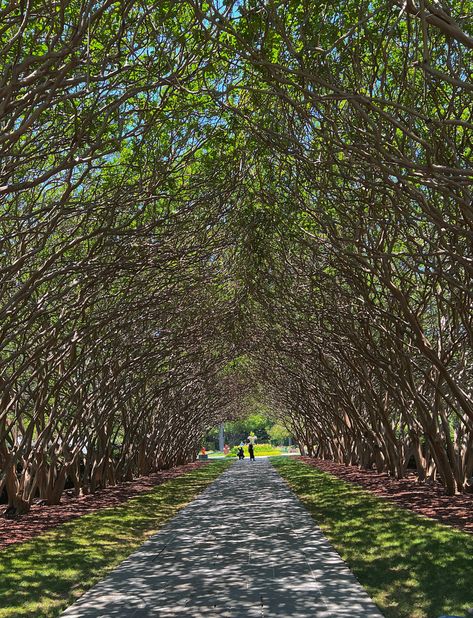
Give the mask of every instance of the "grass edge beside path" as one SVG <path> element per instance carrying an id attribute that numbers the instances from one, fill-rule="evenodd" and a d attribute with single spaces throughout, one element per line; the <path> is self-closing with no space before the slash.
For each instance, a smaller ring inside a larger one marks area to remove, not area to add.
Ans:
<path id="1" fill-rule="evenodd" d="M 210 462 L 200 468 L 168 481 L 115 507 L 103 509 L 67 522 L 27 542 L 10 546 L 0 552 L 0 618 L 15 618 L 20 617 L 51 618 L 57 616 L 88 589 L 102 579 L 150 536 L 154 534 L 178 512 L 196 497 L 223 472 L 232 465 L 233 461 L 224 460 Z"/>
<path id="2" fill-rule="evenodd" d="M 382 612 L 388 618 L 437 618 L 443 614 L 464 616 L 468 608 L 473 607 L 473 536 L 431 519 L 401 508 L 371 494 L 365 490 L 306 464 L 289 458 L 272 458 L 271 462 L 306 507 L 322 530 Z"/>

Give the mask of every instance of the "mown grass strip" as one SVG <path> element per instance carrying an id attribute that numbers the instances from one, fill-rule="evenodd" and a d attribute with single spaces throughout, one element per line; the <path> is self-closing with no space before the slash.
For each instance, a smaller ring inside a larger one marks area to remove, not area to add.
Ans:
<path id="1" fill-rule="evenodd" d="M 467 609 L 473 606 L 473 536 L 393 505 L 352 484 L 348 483 L 296 460 L 285 458 L 274 458 L 272 463 L 302 501 L 331 542 L 387 618 L 434 618 L 444 614 L 465 615 Z"/>
<path id="2" fill-rule="evenodd" d="M 151 491 L 133 498 L 119 506 L 102 510 L 66 523 L 28 542 L 11 546 L 0 552 L 0 618 L 32 617 L 47 618 L 57 616 L 79 596 L 144 542 L 146 538 L 157 531 L 173 516 L 234 462 L 222 460 L 209 463 L 201 468 L 166 482 Z"/>

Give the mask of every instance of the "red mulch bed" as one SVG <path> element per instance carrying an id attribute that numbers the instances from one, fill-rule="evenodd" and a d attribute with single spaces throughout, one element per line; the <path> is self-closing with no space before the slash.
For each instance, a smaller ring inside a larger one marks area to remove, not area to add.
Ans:
<path id="1" fill-rule="evenodd" d="M 466 532 L 473 533 L 473 494 L 464 494 L 453 496 L 447 496 L 440 484 L 424 484 L 417 481 L 414 474 L 409 474 L 406 478 L 398 480 L 391 477 L 385 473 L 379 473 L 373 470 L 363 470 L 353 466 L 347 466 L 333 462 L 304 456 L 299 458 L 304 462 L 323 471 L 334 475 L 343 480 L 360 485 L 377 496 L 391 500 L 400 506 L 411 510 L 419 514 L 433 518 L 441 522 L 458 528 Z"/>
<path id="2" fill-rule="evenodd" d="M 40 534 L 65 522 L 102 509 L 118 505 L 139 494 L 150 491 L 156 486 L 198 468 L 204 464 L 196 462 L 155 473 L 151 475 L 138 478 L 133 481 L 120 483 L 115 486 L 106 488 L 96 493 L 80 497 L 69 497 L 65 494 L 61 500 L 61 504 L 54 506 L 45 506 L 33 505 L 29 513 L 13 519 L 0 518 L 0 550 L 11 544 L 25 542 Z"/>

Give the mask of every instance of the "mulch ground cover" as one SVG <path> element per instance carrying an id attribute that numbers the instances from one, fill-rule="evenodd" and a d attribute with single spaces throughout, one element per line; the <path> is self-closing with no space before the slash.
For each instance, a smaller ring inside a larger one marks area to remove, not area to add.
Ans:
<path id="1" fill-rule="evenodd" d="M 466 532 L 473 533 L 473 494 L 465 494 L 453 496 L 447 496 L 440 484 L 422 484 L 416 481 L 415 474 L 409 474 L 406 478 L 398 480 L 391 477 L 385 473 L 381 473 L 371 470 L 363 470 L 353 466 L 347 466 L 330 461 L 302 456 L 299 458 L 306 463 L 323 471 L 334 475 L 343 480 L 360 485 L 374 494 L 392 501 L 419 514 L 433 518 L 441 522 L 458 528 Z"/>
<path id="2" fill-rule="evenodd" d="M 129 482 L 125 482 L 103 489 L 96 493 L 80 497 L 63 496 L 59 505 L 52 506 L 42 505 L 33 505 L 29 513 L 12 519 L 0 518 L 0 550 L 11 544 L 25 542 L 40 534 L 69 520 L 109 507 L 115 506 L 141 493 L 149 491 L 166 481 L 175 478 L 202 466 L 199 461 L 156 473 Z"/>

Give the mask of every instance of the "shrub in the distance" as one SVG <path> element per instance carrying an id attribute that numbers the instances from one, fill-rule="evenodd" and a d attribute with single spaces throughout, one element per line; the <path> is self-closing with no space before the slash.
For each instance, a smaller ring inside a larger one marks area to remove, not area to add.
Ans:
<path id="1" fill-rule="evenodd" d="M 262 444 L 256 444 L 254 450 L 255 456 L 276 455 L 282 454 L 280 448 L 272 446 L 271 444 L 264 443 Z M 236 457 L 240 445 L 235 445 L 237 446 L 232 447 L 226 457 Z M 244 445 L 244 449 L 245 457 L 249 457 L 248 445 Z"/>

